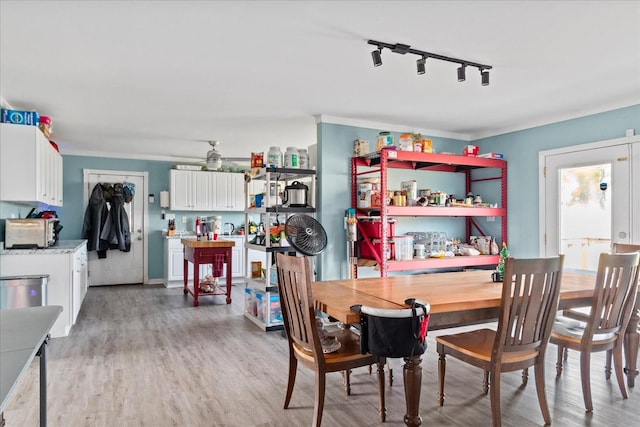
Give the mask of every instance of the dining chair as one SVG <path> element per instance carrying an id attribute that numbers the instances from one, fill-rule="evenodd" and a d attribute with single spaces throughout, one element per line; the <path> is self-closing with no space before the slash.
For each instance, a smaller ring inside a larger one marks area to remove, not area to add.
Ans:
<path id="1" fill-rule="evenodd" d="M 581 307 L 577 308 L 567 309 L 563 311 L 562 315 L 579 321 L 586 322 L 589 317 L 590 307 Z M 640 245 L 629 244 L 613 243 L 612 246 L 612 253 L 627 253 L 640 252 Z M 605 378 L 610 380 L 611 372 L 612 351 L 608 350 L 605 359 Z M 568 359 L 568 349 L 566 348 L 563 356 L 565 361 Z M 639 308 L 637 301 L 635 308 L 636 312 Z"/>
<path id="2" fill-rule="evenodd" d="M 284 409 L 289 407 L 295 382 L 298 363 L 315 371 L 315 399 L 312 426 L 319 427 L 321 424 L 324 405 L 327 373 L 345 371 L 345 392 L 349 394 L 350 389 L 348 373 L 352 368 L 367 367 L 377 363 L 378 390 L 379 394 L 379 415 L 382 422 L 386 421 L 384 359 L 370 354 L 361 354 L 360 336 L 349 329 L 342 329 L 330 335 L 336 337 L 340 347 L 332 352 L 324 352 L 316 319 L 312 291 L 311 269 L 309 261 L 306 257 L 300 257 L 277 253 L 276 260 L 280 298 L 285 330 L 288 339 L 289 357 L 289 370 Z"/>
<path id="3" fill-rule="evenodd" d="M 580 351 L 580 366 L 583 397 L 587 412 L 593 411 L 590 382 L 590 363 L 591 353 L 605 351 L 612 352 L 616 376 L 622 396 L 625 400 L 628 396 L 623 377 L 622 360 L 623 343 L 625 330 L 635 305 L 640 261 L 640 253 L 627 253 L 613 254 L 601 253 L 595 280 L 595 289 L 588 318 L 585 322 L 562 316 L 558 317 L 551 332 L 550 342 L 558 346 L 557 377 L 561 375 L 563 368 L 563 353 L 568 349 Z"/>
<path id="4" fill-rule="evenodd" d="M 505 264 L 505 269 L 499 317 L 496 330 L 485 328 L 449 335 L 436 336 L 436 344 L 439 357 L 439 405 L 443 406 L 445 397 L 444 388 L 447 354 L 484 370 L 483 394 L 490 393 L 491 410 L 494 427 L 501 426 L 500 381 L 501 373 L 524 369 L 534 365 L 537 396 L 545 423 L 550 424 L 551 418 L 545 392 L 544 358 L 558 304 L 559 294 L 564 255 L 551 258 L 523 259 L 508 258 Z"/>

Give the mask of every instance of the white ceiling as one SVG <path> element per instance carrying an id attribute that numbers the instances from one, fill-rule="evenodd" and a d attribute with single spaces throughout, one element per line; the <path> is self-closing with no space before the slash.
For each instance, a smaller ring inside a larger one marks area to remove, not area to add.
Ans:
<path id="1" fill-rule="evenodd" d="M 36 110 L 53 118 L 53 137 L 64 154 L 110 154 L 134 158 L 202 158 L 210 148 L 205 140 L 221 140 L 220 151 L 227 157 L 248 157 L 251 151 L 267 150 L 270 145 L 303 147 L 316 142 L 315 116 L 323 115 L 333 121 L 400 131 L 415 131 L 463 139 L 474 139 L 640 103 L 640 1 L 302 1 L 84 1 L 0 1 L 0 95 L 15 108 Z M 382 67 L 373 68 L 367 39 L 408 44 L 417 49 L 491 65 L 491 85 L 482 87 L 477 69 L 467 68 L 467 81 L 457 83 L 456 64 L 428 59 L 426 75 L 416 75 L 416 55 L 399 55 L 384 49 Z"/>

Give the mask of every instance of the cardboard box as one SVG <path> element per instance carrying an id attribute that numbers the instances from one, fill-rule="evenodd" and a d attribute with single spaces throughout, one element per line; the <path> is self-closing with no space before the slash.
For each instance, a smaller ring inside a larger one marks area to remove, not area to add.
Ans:
<path id="1" fill-rule="evenodd" d="M 6 109 L 2 109 L 0 115 L 0 121 L 3 123 L 9 123 L 23 125 L 33 126 L 37 126 L 39 122 L 39 115 L 37 112 L 29 111 L 12 110 Z"/>
<path id="2" fill-rule="evenodd" d="M 490 152 L 491 153 L 486 153 L 478 155 L 477 157 L 484 158 L 503 159 L 504 157 L 502 153 L 498 153 Z"/>
<path id="3" fill-rule="evenodd" d="M 477 156 L 479 153 L 479 147 L 475 145 L 467 145 L 463 150 L 463 155 L 466 156 Z"/>

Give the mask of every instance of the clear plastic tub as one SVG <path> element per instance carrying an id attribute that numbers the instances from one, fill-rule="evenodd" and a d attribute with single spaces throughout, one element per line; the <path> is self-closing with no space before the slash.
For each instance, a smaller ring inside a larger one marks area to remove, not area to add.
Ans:
<path id="1" fill-rule="evenodd" d="M 413 236 L 397 236 L 393 237 L 395 249 L 395 259 L 399 261 L 407 261 L 413 259 L 413 247 L 414 245 L 413 240 Z"/>

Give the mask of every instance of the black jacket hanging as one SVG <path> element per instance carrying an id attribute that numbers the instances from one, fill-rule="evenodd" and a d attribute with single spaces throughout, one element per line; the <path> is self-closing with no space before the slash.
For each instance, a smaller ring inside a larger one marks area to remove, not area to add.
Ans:
<path id="1" fill-rule="evenodd" d="M 100 238 L 103 227 L 109 216 L 109 211 L 102 184 L 96 184 L 93 189 L 85 212 L 82 234 L 82 238 L 88 240 L 87 249 L 90 251 L 94 250 L 98 252 L 99 258 L 106 258 L 106 251 L 109 247 L 108 242 Z"/>
<path id="2" fill-rule="evenodd" d="M 130 230 L 128 216 L 124 207 L 125 204 L 122 184 L 113 184 L 114 192 L 111 198 L 111 208 L 109 214 L 100 234 L 101 239 L 107 241 L 110 249 L 118 249 L 125 252 L 130 251 Z"/>

